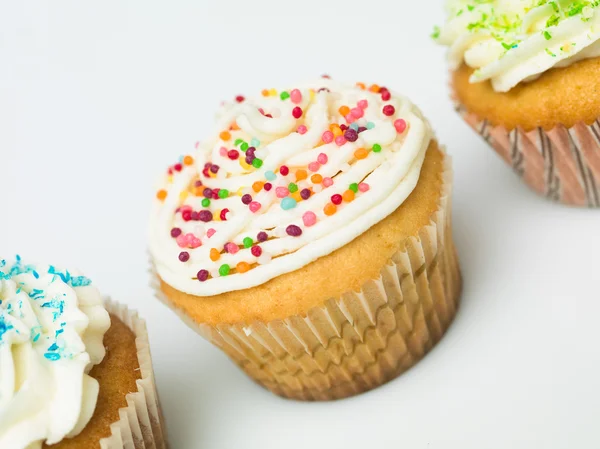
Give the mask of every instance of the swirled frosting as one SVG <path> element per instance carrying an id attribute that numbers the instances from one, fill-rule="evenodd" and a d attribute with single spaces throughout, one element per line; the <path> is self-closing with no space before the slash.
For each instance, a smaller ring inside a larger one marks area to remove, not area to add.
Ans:
<path id="1" fill-rule="evenodd" d="M 89 279 L 66 271 L 60 271 L 51 266 L 43 268 L 24 264 L 18 256 L 14 262 L 0 260 L 0 447 L 8 449 L 30 449 L 41 448 L 43 442 L 54 444 L 80 433 L 89 421 L 94 411 L 99 389 L 98 382 L 87 374 L 93 365 L 100 363 L 104 356 L 103 335 L 111 324 L 98 290 L 91 286 Z"/>
<path id="2" fill-rule="evenodd" d="M 555 67 L 564 67 L 580 60 L 600 56 L 600 1 L 498 0 L 489 0 L 474 2 L 467 0 L 450 0 L 448 4 L 448 20 L 441 29 L 436 29 L 435 36 L 439 42 L 450 47 L 449 58 L 452 68 L 457 69 L 463 62 L 475 69 L 471 79 L 473 83 L 490 80 L 496 91 L 505 92 L 522 82 L 534 80 L 544 72 Z"/>
<path id="3" fill-rule="evenodd" d="M 256 286 L 282 274 L 296 270 L 348 243 L 394 211 L 407 198 L 417 183 L 424 157 L 432 135 L 430 128 L 417 109 L 406 99 L 378 86 L 348 86 L 325 78 L 307 85 L 286 91 L 265 90 L 260 97 L 249 99 L 238 97 L 236 102 L 225 104 L 219 112 L 215 131 L 209 139 L 198 144 L 193 156 L 188 155 L 169 168 L 157 194 L 150 226 L 150 249 L 159 277 L 181 291 L 200 296 L 207 296 Z"/>

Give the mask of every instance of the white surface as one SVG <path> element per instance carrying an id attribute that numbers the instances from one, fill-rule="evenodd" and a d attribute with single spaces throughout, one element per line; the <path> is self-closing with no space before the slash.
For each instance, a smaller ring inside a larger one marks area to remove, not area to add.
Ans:
<path id="1" fill-rule="evenodd" d="M 38 2 L 5 0 L 0 2 L 0 237 L 0 252 L 81 268 L 107 294 L 138 309 L 148 321 L 156 375 L 173 448 L 355 448 L 374 447 L 437 448 L 590 448 L 599 446 L 600 378 L 598 265 L 600 212 L 558 207 L 530 193 L 492 151 L 457 118 L 448 99 L 444 50 L 429 42 L 431 26 L 442 21 L 441 1 L 306 2 L 260 1 L 232 2 L 168 1 Z M 379 82 L 407 94 L 423 109 L 454 157 L 456 176 L 454 227 L 465 280 L 462 306 L 454 324 L 441 344 L 417 367 L 392 383 L 362 396 L 336 403 L 308 404 L 280 400 L 254 384 L 219 352 L 191 331 L 153 297 L 148 287 L 145 230 L 154 181 L 159 173 L 204 134 L 220 99 L 304 80 L 325 72 L 339 79 Z"/>

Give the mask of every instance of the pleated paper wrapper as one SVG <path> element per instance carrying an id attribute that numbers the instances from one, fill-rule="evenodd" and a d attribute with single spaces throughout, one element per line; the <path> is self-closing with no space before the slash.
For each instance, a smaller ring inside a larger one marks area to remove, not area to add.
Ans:
<path id="1" fill-rule="evenodd" d="M 136 381 L 137 391 L 126 395 L 127 406 L 119 410 L 120 420 L 110 425 L 111 432 L 110 436 L 100 440 L 100 449 L 166 449 L 168 446 L 166 442 L 166 436 L 155 383 L 147 331 L 145 321 L 138 317 L 137 313 L 129 310 L 125 306 L 106 298 L 105 303 L 107 311 L 116 316 L 134 332 L 141 378 Z"/>
<path id="2" fill-rule="evenodd" d="M 397 252 L 381 270 L 380 278 L 366 282 L 360 292 L 348 292 L 339 298 L 325 301 L 322 306 L 311 309 L 303 316 L 293 316 L 280 320 L 211 326 L 196 323 L 175 308 L 161 290 L 159 278 L 152 268 L 153 287 L 159 299 L 172 308 L 191 327 L 223 351 L 256 382 L 278 395 L 288 398 L 303 400 L 328 400 L 344 398 L 372 389 L 396 377 L 417 363 L 441 338 L 451 323 L 457 310 L 461 285 L 461 277 L 451 232 L 451 204 L 452 174 L 449 157 L 445 155 L 443 191 L 438 210 L 434 213 L 429 224 L 421 229 L 417 236 L 406 240 L 405 250 Z"/>
<path id="3" fill-rule="evenodd" d="M 559 125 L 548 131 L 538 127 L 530 132 L 519 128 L 510 131 L 501 126 L 494 126 L 487 121 L 468 111 L 454 96 L 455 108 L 469 126 L 475 130 L 525 182 L 535 192 L 552 200 L 568 205 L 584 207 L 600 207 L 600 119 L 590 125 L 580 122 L 570 128 Z"/>

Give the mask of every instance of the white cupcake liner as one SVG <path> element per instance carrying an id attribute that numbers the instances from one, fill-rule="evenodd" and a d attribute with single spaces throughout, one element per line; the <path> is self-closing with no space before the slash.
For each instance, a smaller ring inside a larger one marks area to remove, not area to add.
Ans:
<path id="1" fill-rule="evenodd" d="M 100 449 L 167 449 L 166 435 L 155 382 L 145 320 L 138 317 L 137 312 L 131 311 L 125 306 L 106 298 L 105 307 L 109 313 L 119 318 L 136 336 L 137 357 L 140 369 L 141 378 L 136 381 L 137 391 L 126 395 L 127 406 L 119 410 L 119 420 L 110 425 L 111 435 L 100 440 Z"/>

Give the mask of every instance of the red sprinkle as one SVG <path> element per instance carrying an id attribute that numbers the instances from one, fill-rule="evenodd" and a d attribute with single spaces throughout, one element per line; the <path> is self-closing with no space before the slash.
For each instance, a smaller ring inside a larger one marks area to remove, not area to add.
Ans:
<path id="1" fill-rule="evenodd" d="M 282 165 L 279 170 L 281 175 L 286 176 L 289 174 L 289 168 L 287 166 L 283 165 Z"/>
<path id="2" fill-rule="evenodd" d="M 385 105 L 382 110 L 383 114 L 387 116 L 390 116 L 394 115 L 395 111 L 395 109 L 393 105 Z"/>
<path id="3" fill-rule="evenodd" d="M 187 222 L 188 220 L 189 222 L 192 218 L 192 213 L 190 210 L 186 210 L 182 212 L 182 219 Z"/>
<path id="4" fill-rule="evenodd" d="M 387 90 L 385 90 L 381 92 L 381 96 L 383 101 L 389 101 L 391 98 L 391 93 Z"/>
<path id="5" fill-rule="evenodd" d="M 333 204 L 338 205 L 339 205 L 342 203 L 343 199 L 342 195 L 338 194 L 335 194 L 331 196 L 331 200 Z"/>
<path id="6" fill-rule="evenodd" d="M 286 229 L 286 233 L 291 236 L 296 237 L 302 235 L 302 229 L 299 227 L 295 225 L 289 225 Z"/>
<path id="7" fill-rule="evenodd" d="M 241 95 L 239 95 L 235 97 L 236 102 L 241 103 L 245 100 L 245 97 Z"/>
<path id="8" fill-rule="evenodd" d="M 259 246 L 253 246 L 251 249 L 251 251 L 252 255 L 256 257 L 260 257 L 262 253 L 262 248 Z"/>
<path id="9" fill-rule="evenodd" d="M 178 163 L 176 164 L 175 164 L 173 168 L 177 171 L 180 172 L 182 169 L 182 164 Z"/>
<path id="10" fill-rule="evenodd" d="M 270 191 L 272 188 L 272 184 L 267 182 L 268 183 L 265 183 L 263 187 L 265 191 Z"/>
<path id="11" fill-rule="evenodd" d="M 298 119 L 301 117 L 302 117 L 303 112 L 301 108 L 299 107 L 294 107 L 292 114 L 294 118 Z"/>
<path id="12" fill-rule="evenodd" d="M 222 221 L 226 221 L 227 219 L 227 213 L 229 213 L 229 209 L 227 208 L 225 208 L 221 210 L 220 214 L 220 218 Z"/>
<path id="13" fill-rule="evenodd" d="M 231 149 L 233 150 L 229 150 L 227 154 L 229 159 L 234 160 L 238 159 L 239 157 L 239 153 L 237 150 Z"/>

